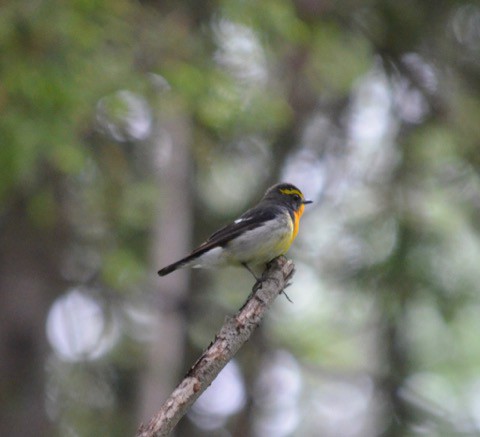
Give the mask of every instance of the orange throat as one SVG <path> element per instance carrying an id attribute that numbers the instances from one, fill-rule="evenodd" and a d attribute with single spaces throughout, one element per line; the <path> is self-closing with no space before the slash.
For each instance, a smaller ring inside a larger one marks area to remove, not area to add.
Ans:
<path id="1" fill-rule="evenodd" d="M 305 207 L 303 203 L 297 211 L 294 211 L 294 219 L 293 228 L 292 241 L 295 239 L 298 233 L 299 229 L 299 225 L 300 219 L 304 211 Z"/>

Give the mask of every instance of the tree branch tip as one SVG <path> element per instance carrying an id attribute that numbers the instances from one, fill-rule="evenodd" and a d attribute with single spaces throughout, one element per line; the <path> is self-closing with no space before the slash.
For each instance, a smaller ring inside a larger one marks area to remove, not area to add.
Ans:
<path id="1" fill-rule="evenodd" d="M 282 256 L 271 261 L 263 273 L 262 278 L 253 285 L 252 292 L 235 316 L 226 316 L 224 324 L 215 336 L 214 340 L 197 360 L 177 387 L 152 418 L 148 424 L 141 424 L 136 437 L 158 437 L 168 435 L 193 403 L 211 383 L 225 365 L 248 339 L 259 324 L 277 296 L 283 293 L 290 302 L 292 302 L 284 290 L 288 284 L 295 270 L 294 262 Z"/>
<path id="2" fill-rule="evenodd" d="M 289 302 L 293 304 L 294 303 L 293 300 L 291 300 L 287 293 L 286 294 L 285 290 L 281 290 L 283 291 L 280 293 L 284 294 L 284 295 Z"/>
<path id="3" fill-rule="evenodd" d="M 293 261 L 291 260 L 287 260 L 283 267 L 283 271 L 288 275 L 292 275 L 295 270 L 295 265 Z"/>

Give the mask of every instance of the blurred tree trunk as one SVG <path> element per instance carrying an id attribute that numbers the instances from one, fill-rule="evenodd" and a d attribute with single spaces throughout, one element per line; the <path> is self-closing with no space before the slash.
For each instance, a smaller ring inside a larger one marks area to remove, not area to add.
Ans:
<path id="1" fill-rule="evenodd" d="M 191 141 L 189 120 L 179 111 L 167 120 L 163 120 L 155 138 L 154 154 L 155 170 L 161 195 L 158 201 L 158 212 L 153 234 L 152 251 L 152 274 L 162 267 L 184 256 L 190 249 L 192 206 L 189 180 L 191 171 L 190 145 Z M 158 314 L 157 330 L 154 334 L 155 342 L 149 345 L 149 353 L 147 369 L 143 376 L 140 389 L 140 418 L 142 422 L 148 420 L 170 394 L 180 378 L 180 372 L 183 366 L 185 338 L 185 319 L 183 302 L 188 296 L 188 271 L 181 270 L 171 275 L 160 278 L 155 274 L 152 287 L 153 297 Z"/>
<path id="2" fill-rule="evenodd" d="M 44 366 L 48 348 L 45 335 L 45 321 L 48 309 L 61 284 L 58 274 L 58 256 L 62 251 L 62 237 L 57 230 L 33 227 L 28 218 L 25 202 L 20 199 L 5 216 L 0 237 L 0 408 L 0 436 L 38 436 L 51 434 L 51 424 L 47 416 L 45 406 L 45 373 Z"/>

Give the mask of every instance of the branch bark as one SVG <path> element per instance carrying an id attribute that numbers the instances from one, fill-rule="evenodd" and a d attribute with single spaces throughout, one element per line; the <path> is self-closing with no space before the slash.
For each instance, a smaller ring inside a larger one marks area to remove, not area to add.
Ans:
<path id="1" fill-rule="evenodd" d="M 261 280 L 254 285 L 252 292 L 243 306 L 234 317 L 228 317 L 212 343 L 200 357 L 180 383 L 147 425 L 141 425 L 137 433 L 137 437 L 159 437 L 169 435 L 179 421 L 194 402 L 212 382 L 219 373 L 248 339 L 259 324 L 276 297 L 283 292 L 294 272 L 294 263 L 284 257 L 279 257 L 271 262 L 263 274 Z"/>

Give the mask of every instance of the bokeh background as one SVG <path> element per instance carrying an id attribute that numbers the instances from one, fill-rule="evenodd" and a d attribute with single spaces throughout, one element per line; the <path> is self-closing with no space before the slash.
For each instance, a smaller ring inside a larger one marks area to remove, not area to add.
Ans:
<path id="1" fill-rule="evenodd" d="M 153 414 L 224 322 L 243 302 L 254 284 L 245 270 L 183 271 L 159 279 L 157 269 L 185 254 L 217 228 L 257 201 L 269 185 L 283 180 L 296 184 L 316 203 L 306 209 L 299 236 L 289 253 L 298 269 L 288 293 L 294 304 L 281 296 L 258 331 L 178 426 L 176 436 L 316 436 L 337 437 L 402 436 L 480 436 L 480 3 L 473 1 L 435 0 L 220 0 L 216 1 L 24 0 L 1 2 L 0 15 L 0 436 L 129 436 Z"/>

